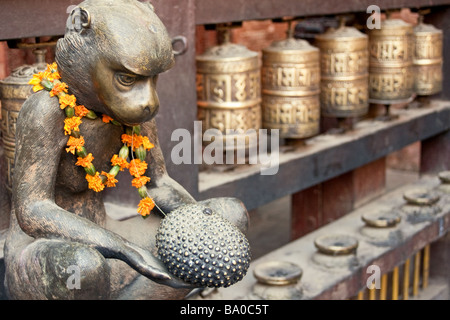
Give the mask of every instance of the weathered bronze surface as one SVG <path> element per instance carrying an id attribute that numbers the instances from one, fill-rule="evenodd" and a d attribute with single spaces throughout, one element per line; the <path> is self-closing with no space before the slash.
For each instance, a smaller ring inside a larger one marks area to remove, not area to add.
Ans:
<path id="1" fill-rule="evenodd" d="M 320 69 L 319 50 L 311 45 L 305 40 L 295 39 L 290 36 L 284 40 L 274 42 L 268 47 L 262 50 L 262 93 L 263 127 L 270 129 L 280 129 L 280 138 L 305 138 L 310 137 L 318 133 L 320 128 Z"/>
<path id="2" fill-rule="evenodd" d="M 341 118 L 362 116 L 368 112 L 368 37 L 364 34 L 353 27 L 347 27 L 342 23 L 340 27 L 336 29 L 331 28 L 326 32 L 320 35 L 316 36 L 316 45 L 320 48 L 321 62 L 321 113 L 323 116 Z"/>
<path id="3" fill-rule="evenodd" d="M 414 91 L 417 95 L 426 96 L 435 94 L 442 91 L 443 65 L 443 32 L 432 25 L 423 23 L 423 18 L 421 15 L 419 22 L 414 28 L 414 35 L 413 39 L 414 43 L 414 51 L 413 60 L 415 77 L 414 75 Z"/>
<path id="4" fill-rule="evenodd" d="M 2 134 L 2 138 L 4 150 L 4 155 L 6 162 L 6 189 L 11 192 L 12 186 L 12 177 L 14 166 L 15 140 L 15 135 L 17 118 L 22 105 L 25 101 L 32 93 L 32 89 L 28 82 L 35 73 L 45 70 L 46 66 L 45 59 L 45 49 L 34 50 L 36 57 L 36 62 L 32 65 L 25 65 L 15 69 L 8 77 L 0 81 L 0 97 L 2 105 L 1 111 L 2 115 L 0 122 L 0 130 Z"/>
<path id="5" fill-rule="evenodd" d="M 412 97 L 414 87 L 413 52 L 413 26 L 410 24 L 400 19 L 393 19 L 389 18 L 382 21 L 380 30 L 375 28 L 368 31 L 369 37 L 370 56 L 369 63 L 369 98 L 371 103 L 390 104 L 401 103 L 407 101 Z"/>
<path id="6" fill-rule="evenodd" d="M 165 28 L 149 3 L 132 0 L 87 0 L 74 9 L 68 19 L 65 37 L 57 41 L 56 60 L 62 79 L 77 98 L 77 104 L 84 105 L 99 114 L 105 114 L 124 125 L 118 126 L 103 123 L 100 116 L 94 120 L 85 119 L 80 127 L 85 141 L 85 148 L 95 153 L 93 163 L 98 171 L 109 171 L 111 158 L 122 146 L 121 136 L 124 132 L 123 126 L 140 125 L 142 135 L 148 136 L 155 147 L 148 152 L 145 160 L 149 165 L 145 175 L 152 178 L 147 189 L 158 206 L 146 220 L 137 215 L 125 220 L 113 220 L 107 215 L 101 194 L 88 189 L 83 168 L 75 165 L 76 158 L 65 150 L 68 137 L 63 132 L 65 113 L 59 108 L 59 101 L 44 90 L 31 95 L 24 103 L 17 118 L 15 164 L 12 187 L 11 225 L 8 231 L 5 246 L 6 281 L 9 298 L 14 299 L 173 299 L 182 298 L 195 286 L 171 274 L 157 255 L 156 236 L 160 223 L 164 216 L 178 207 L 198 203 L 187 191 L 167 174 L 164 157 L 159 144 L 155 119 L 159 104 L 156 88 L 157 75 L 170 69 L 174 63 L 172 43 Z M 247 212 L 241 202 L 234 198 L 214 198 L 203 203 L 225 217 L 233 227 L 245 232 L 247 227 Z M 214 240 L 218 236 L 205 229 Z M 123 179 L 126 175 L 119 173 L 118 180 Z M 220 236 L 233 238 L 229 233 Z"/>
<path id="7" fill-rule="evenodd" d="M 244 137 L 250 137 L 245 143 L 246 148 L 254 146 L 257 142 L 257 132 L 261 127 L 261 74 L 258 53 L 250 50 L 244 46 L 230 42 L 227 32 L 224 43 L 210 48 L 196 58 L 197 74 L 197 93 L 198 119 L 202 121 L 202 127 L 204 135 L 203 143 L 207 144 L 214 138 L 223 139 L 224 145 L 224 150 L 231 149 L 238 149 L 237 139 Z M 236 141 L 232 146 L 225 144 L 226 138 Z M 216 134 L 209 129 L 217 130 Z"/>

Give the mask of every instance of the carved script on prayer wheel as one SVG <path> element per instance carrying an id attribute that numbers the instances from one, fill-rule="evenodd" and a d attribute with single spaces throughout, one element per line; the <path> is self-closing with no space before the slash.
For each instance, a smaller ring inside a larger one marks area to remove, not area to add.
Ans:
<path id="1" fill-rule="evenodd" d="M 210 48 L 196 58 L 197 74 L 197 91 L 198 119 L 202 121 L 203 139 L 205 145 L 214 139 L 223 139 L 224 150 L 229 149 L 238 149 L 240 145 L 237 141 L 244 137 L 246 149 L 257 142 L 257 134 L 261 126 L 261 101 L 260 84 L 261 78 L 260 63 L 257 52 L 252 51 L 241 45 L 229 42 Z M 231 147 L 227 141 L 234 141 Z"/>
<path id="2" fill-rule="evenodd" d="M 319 50 L 311 45 L 305 40 L 290 38 L 274 42 L 270 47 L 263 49 L 262 84 L 263 127 L 270 129 L 280 129 L 280 138 L 304 138 L 312 136 L 318 133 L 320 128 L 320 77 Z"/>
<path id="3" fill-rule="evenodd" d="M 442 84 L 443 72 L 442 68 L 443 64 L 443 35 L 442 30 L 440 30 L 431 25 L 423 23 L 421 18 L 419 24 L 414 27 L 414 51 L 413 60 L 415 76 L 414 79 L 414 92 L 418 95 L 432 95 L 442 91 Z"/>
<path id="4" fill-rule="evenodd" d="M 399 19 L 388 19 L 381 22 L 381 29 L 369 29 L 369 46 L 370 50 L 369 69 L 369 99 L 374 102 L 390 104 L 404 101 L 410 99 L 413 93 L 414 79 L 415 77 L 413 69 L 413 29 L 412 25 Z"/>
<path id="5" fill-rule="evenodd" d="M 34 74 L 45 70 L 46 65 L 44 61 L 45 50 L 35 50 L 37 62 L 32 65 L 24 65 L 14 69 L 8 77 L 0 81 L 0 97 L 2 105 L 1 111 L 0 130 L 2 134 L 2 138 L 6 163 L 6 187 L 10 192 L 12 188 L 12 178 L 14 166 L 14 162 L 16 143 L 15 144 L 16 121 L 23 103 L 33 93 L 32 88 L 28 83 Z"/>
<path id="6" fill-rule="evenodd" d="M 353 27 L 349 27 L 342 25 L 336 29 L 330 29 L 326 32 L 320 35 L 316 36 L 316 45 L 320 48 L 321 62 L 321 112 L 323 116 L 341 118 L 362 116 L 368 112 L 368 40 L 367 36 Z"/>

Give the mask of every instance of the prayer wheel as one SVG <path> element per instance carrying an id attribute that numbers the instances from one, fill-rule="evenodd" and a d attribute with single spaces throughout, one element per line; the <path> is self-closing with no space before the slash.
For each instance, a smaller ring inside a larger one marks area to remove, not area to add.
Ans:
<path id="1" fill-rule="evenodd" d="M 442 30 L 437 29 L 432 25 L 423 23 L 423 16 L 420 15 L 419 22 L 413 29 L 414 33 L 413 37 L 414 41 L 414 49 L 413 62 L 415 75 L 414 80 L 414 92 L 420 96 L 426 96 L 435 94 L 442 91 L 442 84 L 443 72 L 442 68 L 443 64 L 443 35 Z"/>
<path id="2" fill-rule="evenodd" d="M 24 65 L 14 69 L 8 77 L 0 81 L 1 114 L 0 129 L 2 133 L 2 140 L 4 149 L 4 153 L 6 165 L 6 177 L 5 182 L 7 190 L 12 191 L 12 178 L 14 166 L 15 148 L 15 125 L 22 105 L 29 96 L 33 93 L 32 88 L 28 83 L 34 74 L 45 70 L 46 66 L 45 59 L 45 49 L 35 49 L 34 53 L 36 57 L 36 63 L 32 65 Z"/>
<path id="3" fill-rule="evenodd" d="M 273 42 L 270 46 L 262 50 L 262 97 L 263 127 L 270 129 L 280 129 L 280 138 L 305 138 L 316 135 L 320 128 L 320 58 L 318 48 L 311 45 L 305 40 L 294 39 L 290 31 L 287 39 Z"/>
<path id="4" fill-rule="evenodd" d="M 413 62 L 413 26 L 403 20 L 387 18 L 381 22 L 381 28 L 369 30 L 369 45 L 370 49 L 369 70 L 369 99 L 371 103 L 390 104 L 401 103 L 409 101 L 413 94 L 414 79 Z"/>
<path id="5" fill-rule="evenodd" d="M 340 118 L 356 117 L 365 115 L 368 111 L 368 37 L 364 34 L 353 27 L 347 27 L 341 20 L 341 25 L 337 28 L 331 28 L 326 32 L 317 36 L 315 44 L 319 47 L 321 59 L 321 116 Z"/>
<path id="6" fill-rule="evenodd" d="M 262 118 L 261 109 L 261 74 L 258 53 L 250 50 L 244 46 L 230 42 L 229 37 L 229 32 L 226 32 L 224 42 L 208 49 L 202 54 L 196 57 L 197 77 L 197 91 L 198 119 L 202 121 L 203 144 L 207 145 L 213 140 L 221 140 L 224 146 L 223 150 L 238 150 L 247 149 L 257 144 L 258 131 L 261 127 Z"/>

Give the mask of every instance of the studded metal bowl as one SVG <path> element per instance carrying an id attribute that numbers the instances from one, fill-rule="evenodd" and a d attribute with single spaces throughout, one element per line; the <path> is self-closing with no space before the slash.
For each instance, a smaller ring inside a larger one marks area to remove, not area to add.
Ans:
<path id="1" fill-rule="evenodd" d="M 236 227 L 218 213 L 207 207 L 200 204 L 181 206 L 170 213 L 162 220 L 156 236 L 156 242 L 159 258 L 172 274 L 186 282 L 203 287 L 228 287 L 243 279 L 248 269 L 251 257 L 249 244 L 244 234 Z"/>

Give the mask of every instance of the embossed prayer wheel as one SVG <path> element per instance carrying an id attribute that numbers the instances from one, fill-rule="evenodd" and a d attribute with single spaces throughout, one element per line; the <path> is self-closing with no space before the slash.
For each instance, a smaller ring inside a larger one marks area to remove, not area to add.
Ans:
<path id="1" fill-rule="evenodd" d="M 208 49 L 202 54 L 196 57 L 197 77 L 197 91 L 198 119 L 202 121 L 203 139 L 203 144 L 207 146 L 213 139 L 222 139 L 224 150 L 235 150 L 252 147 L 257 144 L 258 131 L 261 127 L 262 116 L 261 111 L 261 74 L 258 53 L 250 50 L 244 46 L 229 41 L 229 33 L 227 32 L 223 43 Z"/>
<path id="2" fill-rule="evenodd" d="M 381 28 L 368 30 L 369 38 L 370 57 L 369 62 L 369 99 L 371 103 L 391 104 L 407 102 L 412 97 L 414 88 L 413 53 L 413 26 L 410 24 L 400 19 L 387 18 L 381 22 Z"/>
<path id="3" fill-rule="evenodd" d="M 320 49 L 321 63 L 321 115 L 328 117 L 343 118 L 363 116 L 368 112 L 368 36 L 355 28 L 347 26 L 341 20 L 341 25 L 337 28 L 332 28 L 323 34 L 317 35 L 315 43 Z"/>
<path id="4" fill-rule="evenodd" d="M 414 34 L 414 47 L 413 62 L 415 75 L 414 80 L 414 91 L 417 95 L 424 96 L 432 95 L 442 91 L 443 65 L 443 32 L 432 25 L 423 23 L 423 16 L 419 16 L 419 23 L 413 28 Z"/>
<path id="5" fill-rule="evenodd" d="M 270 46 L 262 50 L 262 97 L 263 127 L 270 129 L 280 129 L 280 138 L 305 138 L 316 135 L 320 128 L 320 54 L 318 48 L 311 45 L 305 40 L 294 39 L 290 30 L 287 39 L 273 42 Z"/>
<path id="6" fill-rule="evenodd" d="M 15 148 L 16 147 L 15 138 L 16 123 L 19 112 L 26 99 L 33 93 L 32 88 L 28 83 L 34 74 L 45 70 L 46 66 L 45 59 L 45 49 L 37 49 L 33 51 L 36 57 L 36 62 L 32 65 L 24 65 L 14 69 L 8 77 L 0 81 L 0 97 L 2 105 L 1 111 L 2 117 L 0 123 L 0 128 L 2 135 L 2 139 L 4 150 L 4 154 L 6 162 L 6 187 L 10 192 L 12 188 L 12 178 L 14 166 Z"/>

